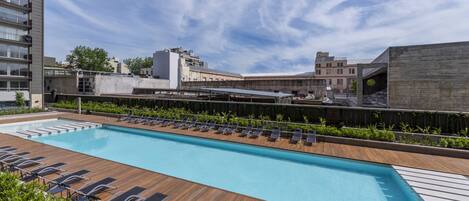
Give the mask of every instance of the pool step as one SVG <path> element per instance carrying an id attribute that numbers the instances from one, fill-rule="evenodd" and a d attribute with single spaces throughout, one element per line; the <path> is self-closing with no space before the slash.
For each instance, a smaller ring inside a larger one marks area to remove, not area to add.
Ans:
<path id="1" fill-rule="evenodd" d="M 89 122 L 78 122 L 76 123 L 72 123 L 56 126 L 40 128 L 33 129 L 27 130 L 16 131 L 15 133 L 10 133 L 13 135 L 18 136 L 24 138 L 32 138 L 30 137 L 49 135 L 71 132 L 93 128 L 97 128 L 102 126 L 101 124 Z"/>
<path id="2" fill-rule="evenodd" d="M 469 179 L 465 176 L 456 174 L 433 171 L 405 167 L 399 166 L 392 166 L 397 172 L 413 189 L 424 201 L 469 201 Z"/>

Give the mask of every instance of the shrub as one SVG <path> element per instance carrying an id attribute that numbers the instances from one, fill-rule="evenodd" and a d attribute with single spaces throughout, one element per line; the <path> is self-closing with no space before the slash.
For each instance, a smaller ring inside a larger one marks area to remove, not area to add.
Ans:
<path id="1" fill-rule="evenodd" d="M 66 200 L 64 199 L 55 197 L 51 195 L 44 193 L 46 187 L 36 182 L 24 183 L 20 183 L 18 176 L 8 173 L 0 172 L 0 200 L 28 201 L 32 200 L 37 201 L 53 201 Z"/>
<path id="2" fill-rule="evenodd" d="M 22 92 L 18 92 L 18 90 L 15 94 L 15 101 L 17 106 L 22 108 L 23 107 L 25 106 L 25 101 L 24 94 Z"/>
<path id="3" fill-rule="evenodd" d="M 4 110 L 0 110 L 0 116 L 5 115 L 13 115 L 18 114 L 33 113 L 40 112 L 44 111 L 42 109 L 34 108 L 20 108 L 18 109 L 12 109 Z"/>

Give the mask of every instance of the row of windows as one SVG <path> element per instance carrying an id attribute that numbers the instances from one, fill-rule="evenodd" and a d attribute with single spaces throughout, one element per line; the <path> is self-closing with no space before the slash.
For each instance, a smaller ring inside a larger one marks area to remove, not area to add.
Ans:
<path id="1" fill-rule="evenodd" d="M 342 62 L 337 62 L 335 67 L 343 67 L 344 65 L 344 63 Z M 326 63 L 326 67 L 332 67 L 332 63 Z M 316 67 L 320 68 L 321 66 L 322 68 L 322 64 L 318 63 L 317 62 Z"/>
<path id="2" fill-rule="evenodd" d="M 0 57 L 5 57 L 23 59 L 28 59 L 28 48 L 11 45 L 0 44 Z"/>
<path id="3" fill-rule="evenodd" d="M 16 23 L 23 23 L 27 21 L 28 19 L 28 14 L 18 11 L 9 9 L 8 8 L 0 7 L 0 19 L 3 20 Z"/>
<path id="4" fill-rule="evenodd" d="M 5 39 L 12 40 L 21 41 L 23 36 L 26 35 L 27 35 L 27 31 L 19 29 L 12 28 L 1 26 L 0 27 L 0 38 Z"/>
<path id="5" fill-rule="evenodd" d="M 29 72 L 28 65 L 24 64 L 20 64 L 8 63 L 0 62 L 0 75 L 5 76 L 28 76 L 28 70 Z"/>
<path id="6" fill-rule="evenodd" d="M 190 81 L 225 81 L 225 79 L 221 79 L 217 78 L 213 79 L 215 78 L 210 78 L 204 77 L 200 80 L 199 80 L 196 78 L 191 79 L 189 78 L 184 77 L 183 76 L 182 81 L 187 81 L 185 80 Z"/>
<path id="7" fill-rule="evenodd" d="M 348 68 L 349 74 L 355 74 L 355 70 L 354 68 L 350 68 L 349 70 Z M 343 69 L 336 69 L 337 74 L 341 75 L 342 73 L 343 75 Z M 332 69 L 326 69 L 326 74 L 332 74 Z M 316 72 L 319 75 L 321 75 L 321 70 L 319 69 L 317 69 Z"/>
<path id="8" fill-rule="evenodd" d="M 24 90 L 28 90 L 29 88 L 28 81 L 8 81 L 0 80 L 0 91 L 7 91 Z"/>

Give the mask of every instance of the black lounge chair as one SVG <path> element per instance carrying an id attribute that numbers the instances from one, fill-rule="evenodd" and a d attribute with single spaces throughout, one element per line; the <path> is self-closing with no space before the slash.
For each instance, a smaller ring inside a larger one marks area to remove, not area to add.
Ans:
<path id="1" fill-rule="evenodd" d="M 4 147 L 0 147 L 0 152 L 9 151 L 13 151 L 17 149 L 15 148 L 13 148 L 9 146 L 2 146 Z"/>
<path id="2" fill-rule="evenodd" d="M 0 163 L 4 164 L 6 163 L 10 163 L 23 158 L 25 157 L 22 157 L 26 155 L 30 153 L 28 152 L 22 152 L 20 153 L 14 153 L 6 154 L 0 157 Z"/>
<path id="3" fill-rule="evenodd" d="M 127 116 L 123 116 L 118 119 L 118 121 L 127 121 L 131 119 L 132 118 L 132 114 L 130 113 L 129 112 Z"/>
<path id="4" fill-rule="evenodd" d="M 114 189 L 115 187 L 108 185 L 111 183 L 115 181 L 115 179 L 110 177 L 108 177 L 94 183 L 87 185 L 76 192 L 74 193 L 74 197 L 72 194 L 72 198 L 73 200 L 82 201 L 95 200 L 100 199 L 95 196 L 98 194 L 109 189 Z"/>
<path id="5" fill-rule="evenodd" d="M 225 135 L 230 135 L 234 132 L 235 126 L 236 125 L 229 125 L 223 130 L 222 134 Z"/>
<path id="6" fill-rule="evenodd" d="M 137 201 L 144 200 L 144 198 L 143 197 L 138 195 L 139 194 L 145 190 L 145 188 L 138 186 L 136 186 L 130 189 L 125 192 L 116 193 L 116 196 L 115 196 L 108 201 Z"/>
<path id="7" fill-rule="evenodd" d="M 167 120 L 163 122 L 161 126 L 163 127 L 167 127 L 171 125 L 176 124 L 174 123 L 178 120 L 174 119 L 172 120 Z"/>
<path id="8" fill-rule="evenodd" d="M 141 118 L 137 119 L 135 122 L 135 124 L 139 124 L 143 123 L 144 124 L 151 119 L 149 118 L 151 117 L 147 117 L 141 116 Z"/>
<path id="9" fill-rule="evenodd" d="M 296 144 L 300 141 L 301 141 L 302 137 L 302 130 L 300 129 L 296 129 L 290 140 L 291 143 Z"/>
<path id="10" fill-rule="evenodd" d="M 223 132 L 228 128 L 228 124 L 226 123 L 222 124 L 224 125 L 218 127 L 217 131 L 214 133 L 219 134 L 225 133 Z"/>
<path id="11" fill-rule="evenodd" d="M 40 177 L 52 174 L 59 172 L 61 172 L 65 171 L 59 168 L 66 164 L 64 163 L 57 163 L 55 164 L 43 167 L 33 170 L 22 177 L 22 179 L 24 182 L 28 182 Z"/>
<path id="12" fill-rule="evenodd" d="M 135 117 L 133 117 L 130 119 L 129 119 L 128 123 L 132 123 L 136 124 L 144 118 L 143 116 L 137 117 L 133 116 Z"/>
<path id="13" fill-rule="evenodd" d="M 200 130 L 202 132 L 207 132 L 211 130 L 209 129 L 214 129 L 216 126 L 217 125 L 213 122 L 211 122 L 207 125 L 203 126 Z"/>
<path id="14" fill-rule="evenodd" d="M 243 129 L 239 136 L 242 137 L 244 137 L 250 135 L 252 132 L 252 127 L 253 129 L 252 125 L 248 125 L 244 130 Z"/>
<path id="15" fill-rule="evenodd" d="M 7 154 L 14 154 L 14 153 L 16 150 L 16 148 L 7 148 L 9 149 L 5 149 L 1 151 L 0 152 L 0 157 L 1 157 Z"/>
<path id="16" fill-rule="evenodd" d="M 159 117 L 155 117 L 157 118 L 152 118 L 152 119 L 149 123 L 150 126 L 152 126 L 160 124 L 162 121 Z"/>
<path id="17" fill-rule="evenodd" d="M 37 165 L 42 164 L 40 161 L 46 158 L 44 157 L 37 157 L 29 159 L 27 158 L 20 159 L 12 163 L 6 164 L 7 168 L 8 166 L 9 171 L 15 171 L 19 169 L 22 169 L 30 167 Z"/>
<path id="18" fill-rule="evenodd" d="M 263 134 L 263 127 L 259 127 L 257 128 L 252 132 L 249 134 L 248 133 L 248 137 L 253 138 L 257 138 Z"/>
<path id="19" fill-rule="evenodd" d="M 163 201 L 166 197 L 167 199 L 167 195 L 160 193 L 156 193 L 154 194 L 149 197 L 143 200 L 146 201 Z"/>
<path id="20" fill-rule="evenodd" d="M 206 122 L 197 124 L 194 128 L 193 131 L 200 131 L 203 127 L 208 126 L 206 125 L 210 122 L 207 121 Z"/>
<path id="21" fill-rule="evenodd" d="M 185 130 L 190 129 L 195 127 L 197 123 L 196 119 L 194 119 L 196 118 L 192 119 L 190 123 L 188 122 L 181 127 L 181 129 Z"/>
<path id="22" fill-rule="evenodd" d="M 306 143 L 311 145 L 317 142 L 316 135 L 316 131 L 309 131 L 306 139 Z"/>
<path id="23" fill-rule="evenodd" d="M 74 183 L 75 183 L 79 182 L 83 180 L 87 180 L 89 178 L 84 177 L 85 173 L 86 174 L 90 172 L 87 170 L 81 170 L 65 175 L 64 175 L 49 182 L 48 188 L 47 192 L 50 194 L 56 194 L 62 192 L 68 188 Z"/>
<path id="24" fill-rule="evenodd" d="M 272 141 L 276 141 L 280 138 L 281 134 L 281 132 L 279 128 L 274 128 L 274 130 L 273 128 L 269 137 L 269 140 Z"/>
<path id="25" fill-rule="evenodd" d="M 184 119 L 180 121 L 176 121 L 173 126 L 174 129 L 178 129 L 182 127 L 187 123 L 187 119 Z"/>

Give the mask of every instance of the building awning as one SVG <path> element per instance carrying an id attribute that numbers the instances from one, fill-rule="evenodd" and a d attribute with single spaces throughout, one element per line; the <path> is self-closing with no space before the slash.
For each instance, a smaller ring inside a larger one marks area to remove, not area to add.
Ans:
<path id="1" fill-rule="evenodd" d="M 265 91 L 251 90 L 232 88 L 202 88 L 201 90 L 216 94 L 234 95 L 238 95 L 251 96 L 259 97 L 280 98 L 285 98 L 292 97 L 295 95 L 281 92 L 273 92 Z"/>

